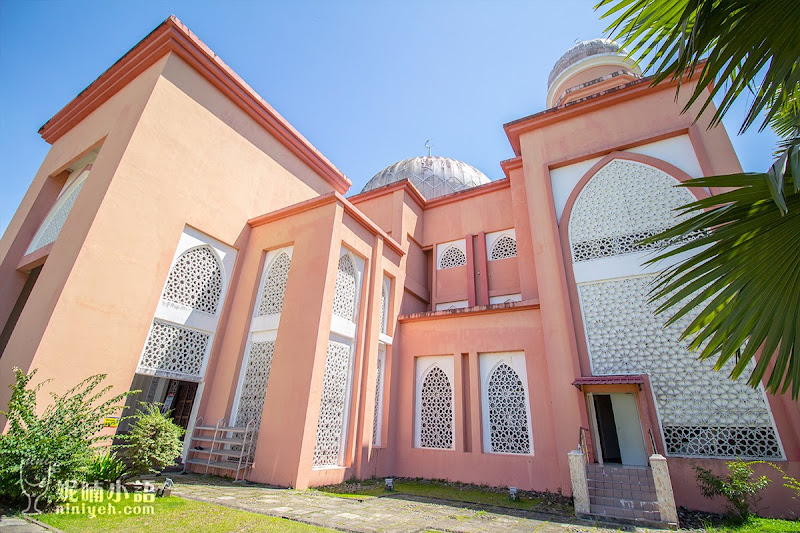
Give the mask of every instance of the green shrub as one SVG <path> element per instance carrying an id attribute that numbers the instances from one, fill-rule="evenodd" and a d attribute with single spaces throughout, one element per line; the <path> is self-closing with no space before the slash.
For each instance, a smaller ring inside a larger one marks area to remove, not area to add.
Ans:
<path id="1" fill-rule="evenodd" d="M 183 443 L 181 439 L 185 431 L 168 418 L 167 414 L 160 411 L 160 404 L 141 402 L 139 406 L 139 411 L 131 417 L 134 421 L 133 426 L 129 434 L 123 437 L 124 444 L 119 447 L 124 449 L 124 456 L 131 476 L 161 472 L 165 467 L 173 464 L 182 451 Z"/>
<path id="2" fill-rule="evenodd" d="M 725 462 L 730 474 L 723 476 L 717 475 L 708 470 L 695 465 L 698 483 L 704 496 L 710 498 L 721 496 L 727 499 L 732 513 L 736 519 L 744 521 L 751 515 L 751 510 L 762 498 L 757 494 L 766 487 L 770 481 L 768 477 L 763 475 L 754 479 L 752 465 L 762 463 L 764 461 L 753 461 L 747 462 L 740 460 Z"/>
<path id="3" fill-rule="evenodd" d="M 114 452 L 107 450 L 101 453 L 95 453 L 89 462 L 87 470 L 86 479 L 86 483 L 100 483 L 104 485 L 112 484 L 124 477 L 127 472 L 127 466 L 125 462 L 116 456 Z"/>
<path id="4" fill-rule="evenodd" d="M 783 486 L 791 490 L 794 494 L 793 499 L 800 500 L 800 480 L 788 475 L 781 467 L 773 463 L 769 463 L 772 467 L 776 469 L 782 476 L 784 482 Z"/>
<path id="5" fill-rule="evenodd" d="M 37 497 L 40 509 L 62 500 L 61 487 L 66 483 L 84 481 L 95 444 L 110 437 L 97 434 L 102 430 L 104 417 L 118 414 L 123 407 L 121 403 L 127 396 L 137 391 L 126 392 L 104 400 L 111 387 L 98 388 L 106 376 L 102 374 L 91 376 L 61 395 L 51 394 L 51 404 L 39 415 L 37 408 L 37 394 L 46 381 L 30 388 L 36 370 L 26 374 L 14 367 L 15 381 L 11 386 L 12 394 L 6 411 L 0 411 L 8 420 L 7 432 L 0 436 L 0 498 L 10 503 L 19 504 L 26 502 L 26 494 Z"/>

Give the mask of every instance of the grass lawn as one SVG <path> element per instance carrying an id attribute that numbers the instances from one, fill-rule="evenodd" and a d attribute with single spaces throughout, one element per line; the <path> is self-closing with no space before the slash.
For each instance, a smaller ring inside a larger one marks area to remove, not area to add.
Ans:
<path id="1" fill-rule="evenodd" d="M 510 501 L 507 490 L 494 488 L 435 480 L 409 479 L 394 478 L 394 494 L 405 494 L 424 497 L 518 509 L 559 514 L 570 516 L 574 515 L 573 507 L 569 503 L 569 499 L 557 494 L 547 493 L 531 493 L 520 491 L 520 500 Z M 341 497 L 358 498 L 385 496 L 393 493 L 384 491 L 384 479 L 369 479 L 371 480 L 356 481 L 311 489 Z"/>
<path id="2" fill-rule="evenodd" d="M 332 531 L 327 529 L 308 525 L 292 521 L 200 502 L 186 500 L 175 496 L 142 502 L 134 502 L 132 493 L 128 499 L 110 503 L 107 498 L 109 493 L 103 493 L 106 499 L 98 504 L 84 499 L 71 504 L 83 510 L 92 505 L 105 510 L 103 514 L 96 510 L 94 515 L 87 513 L 64 514 L 50 513 L 35 517 L 40 521 L 69 533 L 75 532 L 146 533 L 162 533 L 166 531 L 200 531 L 213 533 L 232 532 L 262 533 L 267 532 L 314 533 Z"/>
<path id="3" fill-rule="evenodd" d="M 800 533 L 800 521 L 792 521 L 754 517 L 743 523 L 732 523 L 706 527 L 705 530 L 708 533 Z"/>

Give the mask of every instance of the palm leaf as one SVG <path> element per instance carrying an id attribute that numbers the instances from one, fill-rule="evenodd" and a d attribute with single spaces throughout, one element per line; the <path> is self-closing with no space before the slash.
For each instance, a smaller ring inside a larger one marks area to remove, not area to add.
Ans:
<path id="1" fill-rule="evenodd" d="M 681 187 L 722 187 L 735 189 L 685 205 L 680 211 L 692 214 L 691 218 L 641 243 L 646 244 L 659 243 L 670 246 L 662 248 L 647 264 L 657 264 L 680 253 L 689 252 L 693 255 L 664 270 L 657 278 L 650 299 L 658 304 L 657 313 L 673 310 L 667 325 L 690 313 L 697 313 L 681 335 L 690 339 L 690 348 L 698 351 L 700 359 L 716 358 L 715 368 L 719 369 L 732 359 L 737 360 L 730 374 L 734 380 L 752 367 L 747 383 L 756 388 L 768 373 L 767 388 L 772 393 L 791 391 L 794 400 L 800 396 L 800 249 L 800 196 L 791 163 L 781 177 L 782 196 L 785 200 L 785 209 L 775 209 L 771 188 L 776 185 L 767 174 L 746 174 L 706 177 L 685 181 Z M 755 366 L 749 365 L 759 351 L 761 355 Z"/>
<path id="2" fill-rule="evenodd" d="M 668 80 L 676 81 L 679 93 L 685 76 L 700 68 L 699 77 L 682 112 L 700 103 L 698 117 L 709 108 L 714 111 L 708 127 L 717 126 L 736 100 L 747 92 L 749 96 L 748 110 L 739 131 L 743 133 L 763 115 L 759 130 L 770 124 L 783 138 L 794 138 L 781 145 L 777 160 L 768 173 L 772 197 L 782 212 L 787 211 L 781 185 L 787 160 L 800 172 L 800 154 L 797 163 L 790 161 L 789 149 L 798 144 L 800 108 L 800 27 L 800 1 L 794 0 L 601 0 L 594 9 L 606 9 L 603 18 L 614 17 L 607 31 L 631 51 L 629 55 L 647 59 L 643 65 L 645 71 L 654 71 L 652 85 Z M 719 105 L 715 110 L 714 97 L 719 97 Z"/>

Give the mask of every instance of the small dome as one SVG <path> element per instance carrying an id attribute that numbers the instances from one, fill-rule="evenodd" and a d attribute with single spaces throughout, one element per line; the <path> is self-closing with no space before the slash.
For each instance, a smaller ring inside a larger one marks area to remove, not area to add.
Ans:
<path id="1" fill-rule="evenodd" d="M 581 42 L 571 48 L 557 60 L 548 77 L 548 89 L 546 103 L 548 108 L 565 102 L 565 98 L 569 99 L 569 93 L 580 85 L 592 81 L 586 76 L 591 72 L 590 76 L 596 80 L 601 76 L 621 73 L 625 74 L 615 79 L 618 85 L 634 79 L 640 78 L 642 74 L 639 67 L 615 41 L 599 38 Z"/>
<path id="2" fill-rule="evenodd" d="M 437 156 L 420 156 L 402 160 L 386 167 L 370 179 L 361 192 L 373 190 L 406 179 L 410 181 L 427 200 L 464 190 L 490 182 L 491 180 L 478 170 L 470 165 L 454 159 Z"/>
<path id="3" fill-rule="evenodd" d="M 627 55 L 617 42 L 608 39 L 598 38 L 581 42 L 571 48 L 557 60 L 548 77 L 548 89 L 552 85 L 553 81 L 563 72 L 576 63 L 591 56 L 612 54 L 624 57 Z"/>

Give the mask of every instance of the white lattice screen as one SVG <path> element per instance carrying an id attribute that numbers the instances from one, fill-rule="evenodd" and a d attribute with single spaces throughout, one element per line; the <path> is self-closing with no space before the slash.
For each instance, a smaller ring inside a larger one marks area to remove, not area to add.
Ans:
<path id="1" fill-rule="evenodd" d="M 340 464 L 343 441 L 345 414 L 345 410 L 347 402 L 350 365 L 350 345 L 330 340 L 328 346 L 323 381 L 323 385 L 317 429 L 313 463 L 315 467 L 326 466 L 336 466 Z"/>
<path id="2" fill-rule="evenodd" d="M 372 442 L 373 446 L 381 446 L 382 419 L 383 413 L 382 409 L 383 401 L 384 376 L 385 366 L 385 346 L 381 345 L 379 348 L 379 352 L 377 360 L 376 379 L 373 426 Z"/>
<path id="3" fill-rule="evenodd" d="M 379 331 L 383 333 L 387 332 L 386 331 L 387 313 L 387 293 L 386 282 L 382 283 L 380 305 L 379 314 L 380 312 L 380 320 Z"/>
<path id="4" fill-rule="evenodd" d="M 202 380 L 203 363 L 210 335 L 205 333 L 165 323 L 155 320 L 152 325 L 137 371 L 141 374 L 172 378 L 198 382 Z"/>
<path id="5" fill-rule="evenodd" d="M 688 341 L 680 341 L 680 334 L 693 318 L 690 313 L 665 329 L 663 317 L 654 315 L 655 305 L 648 303 L 648 293 L 654 275 L 591 283 L 579 286 L 588 344 L 594 375 L 648 374 L 653 388 L 666 442 L 667 452 L 673 455 L 780 459 L 782 454 L 763 391 L 750 389 L 743 380 L 732 381 L 727 377 L 730 365 L 719 372 L 713 371 L 713 361 L 698 361 L 696 355 L 688 350 Z"/>
<path id="6" fill-rule="evenodd" d="M 354 320 L 356 292 L 356 268 L 352 259 L 349 254 L 345 254 L 340 257 L 338 264 L 335 290 L 333 312 L 335 315 L 350 321 Z"/>
<path id="7" fill-rule="evenodd" d="M 260 282 L 261 289 L 255 306 L 248 339 L 249 348 L 243 360 L 245 366 L 239 378 L 233 418 L 236 425 L 242 427 L 252 422 L 257 437 L 260 427 L 264 410 L 266 392 L 268 387 L 276 341 L 291 262 L 292 247 L 267 252 Z M 252 454 L 256 454 L 257 438 L 253 441 Z"/>
<path id="8" fill-rule="evenodd" d="M 28 254 L 52 243 L 57 239 L 68 217 L 89 174 L 89 170 L 83 170 L 73 183 L 68 185 L 56 202 L 32 241 L 26 252 Z"/>
<path id="9" fill-rule="evenodd" d="M 262 294 L 257 313 L 260 316 L 281 313 L 284 301 L 284 296 L 286 288 L 291 261 L 289 255 L 285 252 L 280 252 L 271 265 L 263 285 Z"/>
<path id="10" fill-rule="evenodd" d="M 530 440 L 526 401 L 525 388 L 520 377 L 511 366 L 505 363 L 501 363 L 494 369 L 489 377 L 487 385 L 488 411 L 491 451 L 497 453 L 530 454 Z"/>
<path id="11" fill-rule="evenodd" d="M 453 420 L 453 388 L 448 376 L 439 366 L 435 365 L 425 373 L 421 383 L 419 399 L 419 419 L 418 423 L 419 441 L 419 447 L 428 448 L 452 449 L 454 429 Z"/>
<path id="12" fill-rule="evenodd" d="M 237 426 L 244 426 L 250 421 L 254 422 L 256 429 L 260 426 L 266 391 L 268 385 L 275 345 L 275 341 L 262 341 L 260 342 L 252 342 L 249 349 L 245 373 L 241 385 L 239 401 L 235 420 Z"/>
<path id="13" fill-rule="evenodd" d="M 358 296 L 360 292 L 361 277 L 364 271 L 364 261 L 343 247 L 340 251 L 340 257 L 338 262 L 331 323 L 331 333 L 326 354 L 325 371 L 323 376 L 322 391 L 313 461 L 313 468 L 337 467 L 344 461 L 344 451 L 347 440 L 348 408 L 352 386 L 351 363 L 353 347 L 357 331 L 356 317 L 359 311 Z"/>
<path id="14" fill-rule="evenodd" d="M 490 256 L 490 260 L 497 260 L 506 258 L 517 257 L 517 244 L 515 239 L 508 235 L 504 235 L 495 241 L 491 249 Z"/>
<path id="15" fill-rule="evenodd" d="M 446 248 L 439 261 L 439 269 L 445 269 L 457 267 L 465 265 L 467 261 L 465 253 L 461 249 L 454 246 Z"/>
<path id="16" fill-rule="evenodd" d="M 696 200 L 695 196 L 686 188 L 674 187 L 680 182 L 659 169 L 637 162 L 618 159 L 610 162 L 596 173 L 578 195 L 569 219 L 569 235 L 574 262 L 578 262 L 645 250 L 653 246 L 638 247 L 634 244 L 639 240 L 659 233 L 678 221 L 685 220 L 689 215 L 676 215 L 675 209 Z"/>
<path id="17" fill-rule="evenodd" d="M 203 380 L 208 354 L 216 327 L 228 277 L 235 260 L 235 250 L 210 238 L 191 228 L 186 228 L 180 237 L 174 259 L 166 280 L 137 369 L 137 373 L 199 382 Z"/>
<path id="18" fill-rule="evenodd" d="M 569 234 L 574 263 L 596 260 L 596 277 L 584 277 L 578 288 L 593 375 L 649 374 L 668 454 L 680 456 L 716 457 L 781 458 L 782 454 L 763 391 L 750 389 L 743 381 L 732 382 L 727 376 L 730 368 L 714 373 L 712 361 L 700 362 L 688 348 L 688 341 L 680 341 L 680 335 L 693 318 L 691 313 L 665 329 L 666 316 L 654 316 L 656 305 L 648 303 L 648 294 L 654 275 L 631 275 L 645 272 L 643 268 L 615 272 L 615 264 L 602 258 L 643 250 L 633 245 L 638 239 L 656 234 L 687 217 L 676 214 L 675 209 L 697 199 L 686 188 L 676 187 L 678 180 L 658 169 L 634 161 L 614 160 L 598 171 L 579 194 L 569 219 Z"/>
<path id="19" fill-rule="evenodd" d="M 216 256 L 209 246 L 202 246 L 188 250 L 181 254 L 171 269 L 162 297 L 163 299 L 211 314 L 216 314 L 217 309 L 222 289 L 222 269 Z"/>

